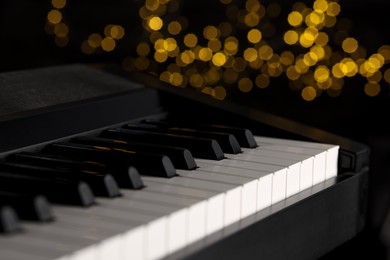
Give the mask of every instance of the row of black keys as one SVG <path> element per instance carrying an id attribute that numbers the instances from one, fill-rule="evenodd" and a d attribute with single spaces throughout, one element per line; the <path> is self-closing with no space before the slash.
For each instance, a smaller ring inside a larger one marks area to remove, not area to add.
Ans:
<path id="1" fill-rule="evenodd" d="M 252 148 L 258 146 L 252 134 L 248 129 L 217 125 L 191 125 L 164 121 L 144 120 L 136 124 L 127 124 L 120 128 L 113 128 L 105 130 L 96 136 L 81 136 L 73 138 L 69 141 L 52 143 L 37 152 L 20 152 L 9 155 L 0 163 L 0 231 L 7 233 L 20 229 L 18 218 L 22 219 L 40 221 L 49 221 L 53 219 L 49 202 L 82 206 L 92 205 L 96 196 L 113 197 L 120 196 L 119 188 L 140 189 L 144 187 L 140 174 L 170 178 L 176 176 L 176 169 L 195 170 L 197 166 L 194 157 L 216 160 L 224 159 L 224 153 L 236 154 L 241 152 L 241 147 Z"/>

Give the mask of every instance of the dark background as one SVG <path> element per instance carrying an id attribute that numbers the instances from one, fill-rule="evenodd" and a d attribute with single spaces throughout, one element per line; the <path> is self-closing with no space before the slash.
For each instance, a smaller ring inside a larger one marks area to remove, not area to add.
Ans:
<path id="1" fill-rule="evenodd" d="M 362 234 L 325 257 L 330 259 L 336 256 L 341 256 L 370 258 L 375 255 L 384 259 L 386 255 L 386 245 L 380 237 L 386 217 L 390 202 L 390 137 L 390 130 L 387 124 L 390 114 L 390 106 L 389 85 L 383 84 L 380 96 L 370 98 L 363 93 L 364 82 L 359 78 L 348 80 L 341 96 L 334 98 L 324 95 L 312 102 L 305 102 L 297 93 L 291 92 L 282 79 L 273 81 L 267 90 L 255 90 L 248 94 L 234 93 L 234 101 L 281 115 L 363 142 L 371 148 L 371 166 L 367 227 Z M 132 25 L 125 32 L 130 32 L 134 41 L 144 36 L 140 26 L 138 8 L 143 1 L 120 0 L 116 1 L 101 0 L 89 1 L 70 1 L 64 11 L 67 21 L 71 28 L 70 37 L 79 41 L 71 41 L 67 47 L 59 48 L 54 43 L 54 37 L 45 32 L 46 15 L 51 8 L 50 1 L 9 0 L 0 2 L 0 72 L 17 70 L 71 63 L 121 63 L 122 59 L 132 51 L 122 46 L 113 52 L 96 55 L 85 55 L 80 52 L 80 40 L 90 33 L 96 31 L 101 32 L 102 25 L 112 23 Z M 390 35 L 386 27 L 390 21 L 388 1 L 370 0 L 372 1 L 341 1 L 342 12 L 339 17 L 348 17 L 353 23 L 351 35 L 358 39 L 360 44 L 366 47 L 369 53 L 374 53 L 382 44 L 390 44 Z M 201 6 L 213 1 L 186 1 L 191 6 L 189 15 L 194 19 L 206 9 Z M 292 1 L 282 1 L 282 12 L 290 12 Z M 211 20 L 219 14 L 206 16 Z"/>

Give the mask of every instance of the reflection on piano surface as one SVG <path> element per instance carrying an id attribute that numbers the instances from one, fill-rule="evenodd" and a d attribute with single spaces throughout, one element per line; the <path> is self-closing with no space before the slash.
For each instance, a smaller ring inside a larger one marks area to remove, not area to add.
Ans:
<path id="1" fill-rule="evenodd" d="M 156 89 L 148 88 L 121 77 L 81 65 L 70 65 L 0 75 L 16 91 L 5 98 L 0 126 L 1 156 L 0 169 L 1 227 L 4 234 L 0 238 L 0 255 L 5 259 L 211 259 L 223 257 L 227 259 L 249 258 L 282 259 L 310 259 L 317 258 L 356 235 L 364 226 L 368 160 L 368 150 L 364 145 L 274 116 L 221 102 L 214 99 L 206 104 L 165 92 L 151 81 L 142 81 Z M 28 101 L 19 95 L 27 87 L 33 92 Z M 16 106 L 18 102 L 23 104 L 22 110 Z M 18 78 L 18 85 L 12 80 Z"/>

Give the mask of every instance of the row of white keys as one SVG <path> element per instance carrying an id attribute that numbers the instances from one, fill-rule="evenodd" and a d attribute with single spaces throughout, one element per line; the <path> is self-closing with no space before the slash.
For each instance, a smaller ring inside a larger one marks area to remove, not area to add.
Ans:
<path id="1" fill-rule="evenodd" d="M 255 139 L 259 142 L 265 142 L 277 144 L 296 146 L 306 148 L 313 148 L 322 149 L 326 150 L 326 167 L 325 165 L 326 173 L 326 179 L 329 179 L 333 177 L 337 176 L 338 167 L 338 163 L 339 145 L 328 144 L 313 142 L 301 141 L 285 139 L 266 137 L 262 137 L 256 136 Z"/>
<path id="2" fill-rule="evenodd" d="M 296 169 L 298 166 L 296 165 L 297 161 L 300 166 L 299 184 L 298 182 L 299 192 L 311 186 L 313 182 L 313 175 L 315 174 L 313 171 L 314 160 L 317 159 L 312 155 L 302 154 L 276 150 L 268 149 L 272 145 L 262 145 L 256 149 L 249 149 L 245 148 L 241 149 L 246 156 L 252 156 L 261 157 L 265 160 L 276 160 L 278 159 L 283 161 L 286 160 L 294 162 L 292 165 L 295 165 Z M 294 174 L 286 177 L 289 184 L 286 190 L 286 196 L 288 197 L 295 193 L 297 187 L 295 182 L 296 180 Z"/>
<path id="3" fill-rule="evenodd" d="M 225 159 L 218 161 L 209 160 L 205 159 L 196 159 L 197 164 L 201 163 L 213 165 L 224 166 L 236 168 L 238 174 L 240 171 L 249 170 L 265 172 L 272 176 L 272 198 L 271 196 L 272 204 L 276 203 L 286 198 L 286 188 L 287 168 L 280 166 L 266 164 L 262 164 L 254 162 L 240 161 L 232 159 Z"/>
<path id="4" fill-rule="evenodd" d="M 255 138 L 259 145 L 268 150 L 283 151 L 293 153 L 303 154 L 310 155 L 314 156 L 313 169 L 313 185 L 314 185 L 323 181 L 331 178 L 337 176 L 338 166 L 338 160 L 339 146 L 337 145 L 327 144 L 312 142 L 292 140 L 256 136 Z"/>

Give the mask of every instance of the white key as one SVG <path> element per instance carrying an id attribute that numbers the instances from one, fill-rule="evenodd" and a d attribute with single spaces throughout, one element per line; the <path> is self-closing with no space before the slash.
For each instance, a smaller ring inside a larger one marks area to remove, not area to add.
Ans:
<path id="1" fill-rule="evenodd" d="M 324 168 L 325 170 L 325 177 L 319 176 L 318 179 L 327 179 L 333 177 L 337 175 L 338 165 L 338 160 L 339 146 L 337 145 L 327 144 L 312 142 L 292 140 L 286 139 L 263 137 L 256 136 L 255 138 L 257 142 L 262 142 L 272 144 L 276 144 L 288 146 L 292 146 L 313 149 L 318 149 L 322 151 L 326 152 L 326 164 Z M 305 153 L 311 151 L 309 150 L 305 150 Z M 315 181 L 318 178 L 314 177 Z M 321 165 L 317 167 L 322 167 Z"/>

